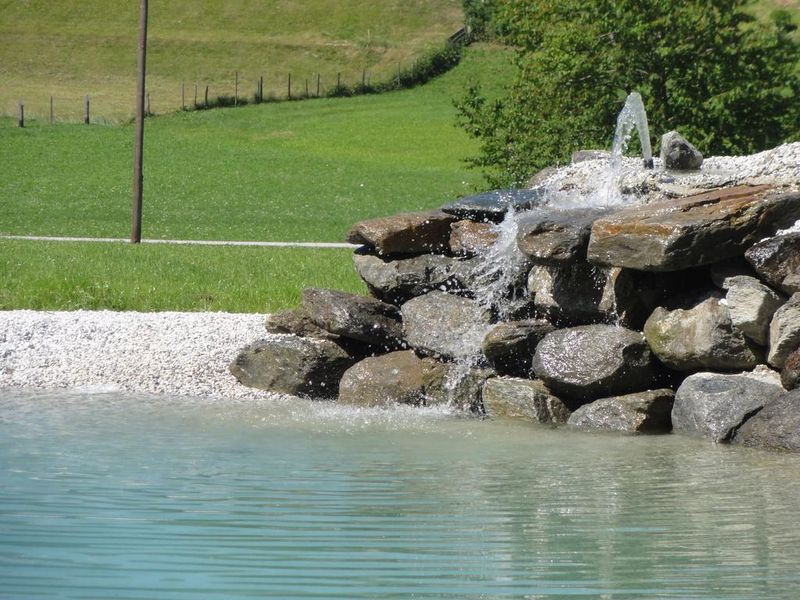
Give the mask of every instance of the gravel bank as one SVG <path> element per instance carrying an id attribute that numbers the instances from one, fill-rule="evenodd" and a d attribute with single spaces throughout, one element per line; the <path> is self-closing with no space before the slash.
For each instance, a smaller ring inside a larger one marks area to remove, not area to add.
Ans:
<path id="1" fill-rule="evenodd" d="M 263 315 L 218 313 L 146 313 L 102 311 L 44 312 L 24 311 L 0 311 L 0 388 L 52 389 L 57 388 L 84 389 L 191 396 L 267 399 L 276 395 L 243 387 L 228 373 L 228 366 L 240 348 L 257 339 L 267 337 Z"/>

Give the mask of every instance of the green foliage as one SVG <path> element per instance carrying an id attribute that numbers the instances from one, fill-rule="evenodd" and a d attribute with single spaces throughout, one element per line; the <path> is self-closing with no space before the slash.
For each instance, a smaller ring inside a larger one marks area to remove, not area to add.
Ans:
<path id="1" fill-rule="evenodd" d="M 463 0 L 463 5 L 466 25 L 472 37 L 475 39 L 484 40 L 493 39 L 498 35 L 497 23 L 495 17 L 497 10 L 498 4 L 497 0 Z"/>
<path id="2" fill-rule="evenodd" d="M 480 88 L 472 85 L 457 104 L 461 125 L 481 142 L 481 154 L 470 162 L 484 170 L 488 180 L 495 185 L 523 182 L 540 167 L 566 162 L 571 152 L 582 147 L 606 147 L 612 135 L 616 116 L 627 93 L 636 90 L 643 95 L 654 137 L 676 128 L 706 154 L 750 153 L 783 143 L 800 136 L 800 77 L 797 72 L 800 46 L 791 33 L 794 27 L 786 14 L 777 12 L 768 23 L 757 21 L 746 12 L 747 0 L 674 0 L 644 3 L 634 0 L 557 0 L 525 1 L 497 0 L 507 42 L 516 47 L 516 79 L 504 98 L 491 103 L 483 98 Z"/>

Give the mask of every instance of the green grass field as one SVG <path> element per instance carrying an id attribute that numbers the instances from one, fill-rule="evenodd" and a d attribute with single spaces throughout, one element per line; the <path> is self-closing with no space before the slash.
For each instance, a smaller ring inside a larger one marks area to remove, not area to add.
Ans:
<path id="1" fill-rule="evenodd" d="M 148 68 L 152 110 L 159 114 L 181 108 L 180 83 L 186 82 L 187 100 L 192 101 L 195 82 L 199 85 L 201 98 L 206 84 L 212 96 L 234 93 L 234 74 L 238 69 L 242 93 L 252 94 L 259 76 L 265 77 L 265 91 L 284 96 L 288 72 L 292 72 L 297 90 L 320 72 L 323 88 L 334 85 L 339 70 L 348 83 L 360 79 L 364 68 L 375 81 L 390 77 L 400 63 L 406 66 L 432 46 L 438 46 L 464 24 L 460 0 L 307 0 L 298 3 L 278 0 L 194 0 L 190 2 L 150 2 Z M 0 114 L 15 114 L 18 101 L 24 100 L 29 115 L 49 115 L 49 97 L 53 94 L 57 119 L 76 120 L 82 115 L 83 95 L 91 95 L 94 114 L 103 119 L 126 120 L 133 115 L 139 2 L 119 0 L 0 0 Z"/>

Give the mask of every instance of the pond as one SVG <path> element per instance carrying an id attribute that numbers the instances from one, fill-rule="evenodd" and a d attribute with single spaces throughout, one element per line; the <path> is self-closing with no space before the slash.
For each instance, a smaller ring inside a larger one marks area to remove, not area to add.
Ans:
<path id="1" fill-rule="evenodd" d="M 463 418 L 443 411 L 357 410 L 310 402 L 207 400 L 82 392 L 35 393 L 0 391 L 0 599 L 62 598 L 79 599 L 399 598 L 665 598 L 800 598 L 800 457 L 719 446 L 678 436 L 628 437 L 583 434 Z"/>

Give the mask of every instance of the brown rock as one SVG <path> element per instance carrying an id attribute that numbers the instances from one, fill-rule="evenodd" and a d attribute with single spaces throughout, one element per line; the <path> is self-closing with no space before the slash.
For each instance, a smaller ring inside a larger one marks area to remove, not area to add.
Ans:
<path id="1" fill-rule="evenodd" d="M 784 366 L 781 372 L 781 382 L 785 389 L 792 390 L 798 387 L 798 383 L 800 383 L 800 348 L 799 348 L 789 355 L 784 364 Z"/>
<path id="2" fill-rule="evenodd" d="M 571 263 L 584 259 L 589 241 L 592 225 L 596 220 L 609 213 L 608 209 L 587 208 L 575 209 L 540 208 L 520 216 L 517 238 L 517 244 L 521 252 L 530 258 L 535 264 L 560 264 Z"/>
<path id="3" fill-rule="evenodd" d="M 464 256 L 476 254 L 486 250 L 496 242 L 498 235 L 494 226 L 490 223 L 480 223 L 468 220 L 462 220 L 451 224 L 451 232 L 449 244 L 451 253 Z"/>
<path id="4" fill-rule="evenodd" d="M 564 403 L 550 392 L 543 382 L 536 380 L 523 379 L 508 377 L 498 377 L 487 380 L 483 389 L 483 402 L 486 415 L 491 418 L 503 418 L 520 420 L 543 424 L 558 424 L 565 423 L 569 417 L 570 411 Z"/>
<path id="5" fill-rule="evenodd" d="M 772 286 L 788 294 L 800 292 L 800 232 L 776 237 L 759 242 L 745 252 L 745 258 L 754 268 L 760 277 Z"/>
<path id="6" fill-rule="evenodd" d="M 417 254 L 438 252 L 449 248 L 450 226 L 458 218 L 440 211 L 427 211 L 429 212 L 407 213 L 364 221 L 355 225 L 348 234 L 347 241 L 351 243 L 362 244 L 374 247 L 378 254 L 384 255 L 399 254 Z"/>
<path id="7" fill-rule="evenodd" d="M 646 433 L 669 432 L 672 426 L 670 417 L 675 393 L 670 389 L 660 389 L 600 399 L 578 408 L 569 418 L 568 425 L 577 429 L 592 431 L 603 431 L 629 433 Z"/>

